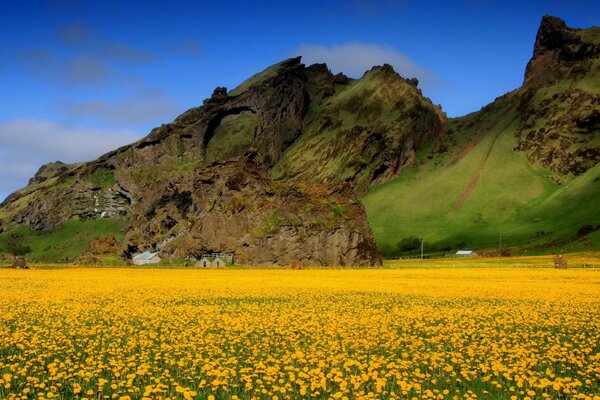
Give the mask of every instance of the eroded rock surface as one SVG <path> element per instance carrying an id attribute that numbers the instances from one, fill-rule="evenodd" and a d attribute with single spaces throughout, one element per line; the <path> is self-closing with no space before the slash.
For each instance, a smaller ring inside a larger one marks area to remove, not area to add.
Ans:
<path id="1" fill-rule="evenodd" d="M 192 256 L 199 258 L 205 253 L 218 252 L 232 252 L 237 262 L 248 265 L 292 265 L 295 260 L 301 260 L 303 265 L 381 265 L 381 260 L 370 230 L 363 207 L 347 185 L 330 187 L 309 183 L 299 185 L 273 181 L 256 153 L 252 152 L 240 157 L 197 169 L 181 176 L 179 180 L 159 183 L 142 194 L 140 202 L 133 208 L 126 240 L 127 251 L 132 252 L 154 249 L 176 258 Z"/>

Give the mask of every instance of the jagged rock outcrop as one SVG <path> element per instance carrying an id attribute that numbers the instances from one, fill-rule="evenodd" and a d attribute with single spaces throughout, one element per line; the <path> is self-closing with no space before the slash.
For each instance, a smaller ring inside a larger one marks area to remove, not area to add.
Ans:
<path id="1" fill-rule="evenodd" d="M 597 36 L 600 32 L 600 28 L 594 27 L 587 29 L 568 28 L 564 20 L 556 17 L 547 15 L 542 18 L 535 41 L 533 55 L 525 70 L 525 84 L 529 86 L 538 86 L 553 81 L 567 78 L 569 74 L 575 75 L 587 70 L 591 61 L 600 55 L 600 44 Z M 577 64 L 577 68 L 570 70 Z"/>
<path id="2" fill-rule="evenodd" d="M 323 182 L 335 182 L 341 179 L 351 182 L 357 194 L 363 194 L 374 185 L 388 181 L 398 176 L 403 167 L 412 163 L 415 159 L 416 150 L 427 142 L 444 135 L 446 118 L 440 107 L 434 106 L 429 99 L 424 98 L 417 87 L 418 81 L 402 77 L 388 64 L 368 70 L 363 77 L 338 90 L 333 94 L 313 101 L 310 111 L 307 115 L 303 135 L 285 153 L 274 169 L 273 175 L 280 179 L 306 179 Z M 333 87 L 333 76 L 328 76 L 329 81 Z"/>
<path id="3" fill-rule="evenodd" d="M 301 260 L 303 265 L 381 265 L 381 260 L 370 230 L 363 207 L 349 187 L 344 185 L 332 187 L 307 183 L 296 185 L 273 181 L 255 151 L 238 158 L 216 163 L 184 174 L 176 181 L 161 182 L 143 192 L 130 218 L 130 227 L 126 236 L 126 251 L 159 250 L 162 254 L 177 258 L 193 256 L 199 259 L 204 253 L 219 252 L 234 252 L 237 262 L 247 265 L 292 265 L 295 260 Z"/>
<path id="4" fill-rule="evenodd" d="M 600 147 L 596 144 L 600 134 L 600 94 L 597 84 L 600 79 L 600 28 L 579 29 L 567 27 L 565 22 L 559 18 L 550 16 L 543 16 L 537 35 L 532 58 L 526 68 L 524 84 L 515 94 L 519 114 L 523 121 L 517 133 L 518 141 L 517 150 L 527 152 L 529 160 L 533 163 L 538 163 L 560 174 L 580 175 L 600 162 Z"/>
<path id="5" fill-rule="evenodd" d="M 59 161 L 42 165 L 32 178 L 29 181 L 28 185 L 32 185 L 39 184 L 43 183 L 50 179 L 57 177 L 66 172 L 73 166 Z"/>

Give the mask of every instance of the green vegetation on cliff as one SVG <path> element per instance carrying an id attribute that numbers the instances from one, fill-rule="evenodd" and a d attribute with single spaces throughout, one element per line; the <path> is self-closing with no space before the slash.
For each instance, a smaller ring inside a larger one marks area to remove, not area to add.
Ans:
<path id="1" fill-rule="evenodd" d="M 28 259 L 39 262 L 72 262 L 80 255 L 90 249 L 90 243 L 92 239 L 111 235 L 119 240 L 123 238 L 123 230 L 126 225 L 124 221 L 106 218 L 82 221 L 76 220 L 70 220 L 59 226 L 52 233 L 33 231 L 24 225 L 17 226 L 6 232 L 0 233 L 0 252 L 7 252 L 6 246 L 11 235 L 18 237 L 20 242 L 31 247 L 32 252 L 28 255 Z"/>
<path id="2" fill-rule="evenodd" d="M 211 162 L 223 160 L 242 155 L 251 147 L 252 143 L 259 121 L 258 117 L 251 115 L 246 115 L 242 114 L 226 121 L 222 121 L 219 126 L 215 129 L 214 135 L 210 139 L 206 148 L 206 162 Z"/>
<path id="3" fill-rule="evenodd" d="M 600 164 L 579 176 L 562 175 L 528 161 L 526 153 L 514 151 L 517 141 L 514 133 L 521 122 L 520 116 L 509 110 L 491 111 L 470 128 L 464 129 L 464 122 L 474 116 L 451 121 L 449 134 L 439 146 L 426 157 L 403 172 L 400 177 L 372 189 L 363 199 L 376 240 L 385 257 L 418 255 L 421 248 L 405 251 L 398 245 L 405 238 L 416 236 L 424 239 L 425 254 L 440 255 L 466 248 L 481 251 L 498 251 L 502 240 L 503 254 L 528 252 L 534 254 L 548 251 L 561 252 L 597 249 L 599 241 L 600 214 L 593 205 L 600 201 Z"/>
<path id="4" fill-rule="evenodd" d="M 271 173 L 278 179 L 296 178 L 327 182 L 348 180 L 352 182 L 357 193 L 364 193 L 374 183 L 383 182 L 396 175 L 403 165 L 412 162 L 415 150 L 429 140 L 439 135 L 445 122 L 441 110 L 432 104 L 430 100 L 422 96 L 415 83 L 400 77 L 388 64 L 368 71 L 361 79 L 337 86 L 335 94 L 312 103 L 305 121 L 305 127 L 301 135 L 286 151 Z"/>

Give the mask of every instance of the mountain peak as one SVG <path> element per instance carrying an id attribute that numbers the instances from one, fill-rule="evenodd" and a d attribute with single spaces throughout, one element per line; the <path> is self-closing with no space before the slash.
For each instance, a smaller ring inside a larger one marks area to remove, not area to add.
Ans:
<path id="1" fill-rule="evenodd" d="M 370 70 L 366 71 L 364 75 L 362 76 L 364 77 L 368 75 L 374 75 L 378 76 L 387 77 L 401 78 L 401 77 L 394 69 L 392 65 L 385 63 L 386 64 L 373 66 Z"/>
<path id="2" fill-rule="evenodd" d="M 600 30 L 596 27 L 585 29 L 572 28 L 567 26 L 563 19 L 545 14 L 542 19 L 537 32 L 532 58 L 528 63 L 525 73 L 525 83 L 536 86 L 551 81 L 559 79 L 568 72 L 564 69 L 569 69 L 573 63 L 591 59 L 600 54 Z"/>

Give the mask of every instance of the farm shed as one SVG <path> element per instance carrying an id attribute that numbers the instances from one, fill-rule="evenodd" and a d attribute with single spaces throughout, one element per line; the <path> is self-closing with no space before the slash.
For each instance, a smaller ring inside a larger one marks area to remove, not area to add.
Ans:
<path id="1" fill-rule="evenodd" d="M 213 260 L 212 265 L 214 267 L 225 267 L 226 265 L 224 261 L 217 257 Z"/>
<path id="2" fill-rule="evenodd" d="M 209 260 L 205 257 L 204 257 L 195 265 L 202 267 L 210 267 L 212 264 L 210 260 Z"/>
<path id="3" fill-rule="evenodd" d="M 161 259 L 158 255 L 158 251 L 153 253 L 149 251 L 146 251 L 146 252 L 135 255 L 132 260 L 134 265 L 141 265 L 156 264 L 160 263 Z"/>
<path id="4" fill-rule="evenodd" d="M 468 250 L 460 250 L 456 252 L 456 255 L 464 257 L 470 257 L 472 258 L 479 257 L 478 253 L 474 252 L 476 251 Z"/>

